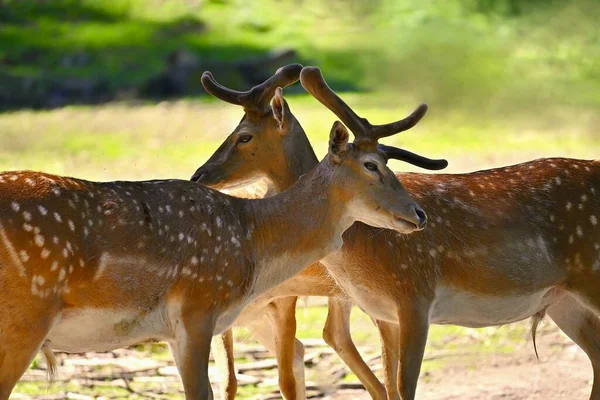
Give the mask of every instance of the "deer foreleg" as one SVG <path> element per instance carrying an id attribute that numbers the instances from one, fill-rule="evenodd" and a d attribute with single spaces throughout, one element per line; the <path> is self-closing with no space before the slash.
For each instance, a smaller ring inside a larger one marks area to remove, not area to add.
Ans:
<path id="1" fill-rule="evenodd" d="M 427 338 L 429 325 L 429 305 L 421 304 L 417 301 L 412 304 L 404 304 L 398 307 L 399 313 L 399 331 L 397 344 L 399 353 L 398 374 L 397 383 L 398 387 L 398 391 L 402 400 L 413 400 L 415 396 L 418 378 L 419 376 Z"/>
<path id="2" fill-rule="evenodd" d="M 231 328 L 219 335 L 213 338 L 213 353 L 216 365 L 219 372 L 219 378 L 221 398 L 224 400 L 232 400 L 235 398 L 237 391 L 237 382 L 233 350 L 233 334 Z"/>
<path id="3" fill-rule="evenodd" d="M 382 350 L 382 362 L 385 386 L 387 394 L 387 398 L 390 400 L 399 400 L 400 396 L 398 392 L 397 378 L 398 372 L 398 367 L 399 353 L 398 349 L 399 339 L 399 326 L 396 324 L 380 320 L 374 320 L 374 322 L 378 328 L 380 333 L 381 346 Z"/>
<path id="4" fill-rule="evenodd" d="M 181 377 L 183 383 L 185 394 L 187 400 L 213 400 L 213 394 L 209 379 L 208 371 L 211 339 L 214 333 L 215 323 L 215 317 L 199 313 L 191 313 L 189 314 L 184 314 L 175 321 L 175 340 L 172 344 L 174 351 L 174 355 Z"/>
<path id="5" fill-rule="evenodd" d="M 590 400 L 600 400 L 600 318 L 593 312 L 579 302 L 571 295 L 566 293 L 560 299 L 549 307 L 546 312 L 564 333 L 570 337 L 589 357 L 593 368 L 594 378 Z"/>
<path id="6" fill-rule="evenodd" d="M 340 297 L 330 297 L 328 305 L 328 313 L 326 322 L 323 333 L 323 337 L 327 344 L 331 346 L 350 369 L 351 371 L 355 373 L 373 399 L 386 399 L 386 392 L 384 387 L 362 358 L 351 338 L 350 331 L 350 316 L 352 303 Z"/>

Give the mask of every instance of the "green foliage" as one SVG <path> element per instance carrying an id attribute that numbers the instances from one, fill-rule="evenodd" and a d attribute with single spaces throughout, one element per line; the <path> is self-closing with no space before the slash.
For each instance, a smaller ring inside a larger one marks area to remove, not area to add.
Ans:
<path id="1" fill-rule="evenodd" d="M 123 90 L 137 86 L 161 70 L 169 52 L 184 48 L 207 60 L 231 60 L 261 54 L 273 48 L 294 47 L 305 62 L 320 65 L 338 89 L 367 88 L 416 96 L 434 105 L 458 107 L 478 106 L 484 111 L 501 109 L 516 113 L 524 108 L 543 109 L 547 104 L 595 106 L 600 103 L 600 4 L 594 0 L 551 1 L 533 0 L 452 0 L 448 1 L 386 0 L 369 1 L 269 0 L 252 1 L 236 0 L 177 1 L 172 0 L 56 0 L 51 2 L 32 0 L 9 0 L 0 9 L 0 73 L 23 77 L 60 76 L 102 78 L 110 88 Z"/>

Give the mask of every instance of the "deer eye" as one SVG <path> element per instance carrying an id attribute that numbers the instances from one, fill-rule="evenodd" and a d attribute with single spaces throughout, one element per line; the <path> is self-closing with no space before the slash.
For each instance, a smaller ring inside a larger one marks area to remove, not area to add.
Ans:
<path id="1" fill-rule="evenodd" d="M 247 143 L 251 141 L 253 137 L 252 135 L 241 135 L 238 139 L 237 143 Z"/>
<path id="2" fill-rule="evenodd" d="M 374 171 L 374 172 L 378 170 L 378 168 L 376 164 L 372 162 L 365 162 L 364 165 L 367 170 Z"/>

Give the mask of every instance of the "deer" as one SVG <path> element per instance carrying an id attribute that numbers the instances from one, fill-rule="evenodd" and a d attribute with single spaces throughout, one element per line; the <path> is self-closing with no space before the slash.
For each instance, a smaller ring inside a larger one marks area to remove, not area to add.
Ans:
<path id="1" fill-rule="evenodd" d="M 217 82 L 211 73 L 206 71 L 200 80 L 207 92 L 221 100 L 244 108 L 244 116 L 238 125 L 203 167 L 198 169 L 191 180 L 205 184 L 215 189 L 238 195 L 244 189 L 263 176 L 271 177 L 266 196 L 282 191 L 315 166 L 316 157 L 301 125 L 294 116 L 277 85 L 283 86 L 281 81 L 273 78 L 245 92 L 236 91 L 225 87 Z M 337 353 L 357 376 L 374 399 L 386 399 L 385 388 L 361 357 L 350 335 L 348 320 L 352 304 L 321 264 L 315 262 L 297 275 L 264 294 L 244 309 L 236 321 L 236 325 L 248 327 L 256 339 L 275 355 L 278 364 L 280 392 L 285 399 L 301 399 L 306 397 L 304 375 L 304 347 L 301 342 L 295 339 L 295 309 L 298 296 L 328 296 L 328 317 L 324 330 L 324 339 Z M 213 341 L 214 356 L 219 369 L 221 395 L 223 399 L 235 399 L 237 388 L 233 356 L 233 338 L 231 330 L 227 330 Z M 284 87 L 300 79 L 301 66 L 296 64 L 283 67 L 276 72 L 275 76 L 285 74 L 288 78 Z M 270 141 L 291 151 L 295 148 L 310 150 L 300 153 L 289 163 L 283 158 L 286 153 L 273 151 Z M 253 190 L 246 190 L 243 197 L 250 196 Z M 276 162 L 266 162 L 274 157 L 278 158 Z M 253 146 L 259 139 L 261 146 Z"/>
<path id="2" fill-rule="evenodd" d="M 460 174 L 396 173 L 397 177 L 418 203 L 428 210 L 428 229 L 407 235 L 357 222 L 343 234 L 343 247 L 320 261 L 354 303 L 374 319 L 381 335 L 384 382 L 388 399 L 414 399 L 430 324 L 451 324 L 477 328 L 507 324 L 532 317 L 535 326 L 546 315 L 589 356 L 594 375 L 590 399 L 600 399 L 600 173 L 600 161 L 562 158 L 544 158 L 509 166 Z M 319 68 L 306 66 L 301 73 L 301 84 L 313 97 L 330 110 L 353 132 L 376 132 L 379 128 L 358 115 L 327 84 Z M 267 152 L 282 154 L 265 167 L 266 159 L 255 159 L 232 167 L 225 162 L 220 164 L 208 163 L 200 168 L 199 183 L 219 169 L 223 176 L 254 169 L 267 175 L 272 170 L 284 171 L 297 160 L 314 154 L 309 147 L 287 147 L 282 140 L 270 140 Z M 392 150 L 380 143 L 378 148 L 397 157 L 405 156 L 405 150 Z M 317 163 L 315 157 L 305 170 L 296 172 L 298 179 Z M 254 146 L 262 146 L 258 134 Z M 274 174 L 267 177 L 275 181 L 280 175 Z"/>
<path id="3" fill-rule="evenodd" d="M 13 171 L 0 174 L 0 299 L 0 400 L 8 399 L 13 387 L 39 351 L 49 356 L 55 350 L 69 352 L 106 351 L 148 340 L 167 341 L 179 371 L 187 399 L 213 399 L 208 370 L 211 339 L 231 326 L 244 307 L 263 293 L 297 274 L 304 268 L 340 248 L 344 231 L 357 221 L 409 234 L 426 228 L 427 216 L 386 165 L 386 159 L 397 156 L 391 148 L 389 156 L 377 149 L 377 138 L 361 133 L 350 143 L 348 129 L 337 120 L 331 128 L 328 153 L 318 165 L 286 190 L 265 199 L 237 198 L 187 180 L 170 180 L 94 182 L 33 171 Z M 413 125 L 414 115 L 381 127 L 384 136 L 390 136 Z M 405 160 L 419 164 L 420 159 L 415 155 Z M 379 168 L 377 173 L 371 169 L 374 164 Z"/>

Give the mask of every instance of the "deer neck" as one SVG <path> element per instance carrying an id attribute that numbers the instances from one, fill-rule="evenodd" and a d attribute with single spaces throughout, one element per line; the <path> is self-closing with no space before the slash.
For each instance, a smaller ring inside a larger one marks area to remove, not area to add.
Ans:
<path id="1" fill-rule="evenodd" d="M 318 163 L 318 160 L 306 135 L 299 122 L 293 117 L 290 123 L 292 124 L 289 135 L 284 145 L 284 153 L 282 156 L 286 157 L 285 168 L 269 177 L 271 182 L 271 191 L 273 194 L 282 192 L 293 185 L 297 181 L 299 177 L 306 174 L 315 168 Z"/>
<path id="2" fill-rule="evenodd" d="M 257 294 L 271 288 L 295 275 L 309 265 L 342 247 L 342 233 L 355 222 L 347 215 L 346 208 L 333 200 L 331 193 L 331 182 L 335 172 L 325 166 L 326 161 L 302 177 L 287 190 L 273 197 L 249 201 L 254 228 L 252 234 L 256 272 L 252 293 Z"/>

